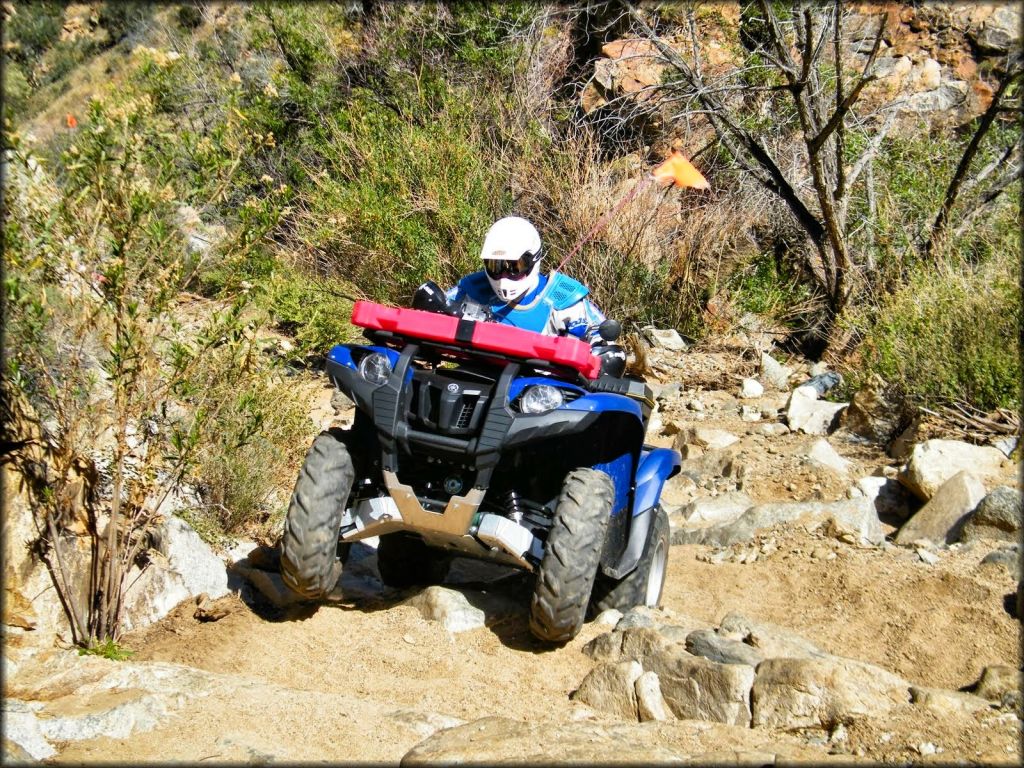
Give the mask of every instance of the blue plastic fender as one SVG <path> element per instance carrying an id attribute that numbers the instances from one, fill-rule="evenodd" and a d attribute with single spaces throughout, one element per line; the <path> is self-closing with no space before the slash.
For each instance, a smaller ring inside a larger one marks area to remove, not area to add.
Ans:
<path id="1" fill-rule="evenodd" d="M 679 453 L 673 450 L 665 448 L 655 448 L 642 452 L 638 469 L 636 475 L 636 489 L 634 498 L 633 517 L 653 507 L 658 503 L 663 485 L 665 481 L 679 472 L 681 465 L 681 459 Z"/>

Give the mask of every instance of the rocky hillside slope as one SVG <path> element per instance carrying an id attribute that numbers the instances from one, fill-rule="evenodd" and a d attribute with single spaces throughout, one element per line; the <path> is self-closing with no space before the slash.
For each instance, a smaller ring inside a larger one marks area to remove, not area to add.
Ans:
<path id="1" fill-rule="evenodd" d="M 684 471 L 665 490 L 673 521 L 673 542 L 663 607 L 600 615 L 562 649 L 540 648 L 527 631 L 528 579 L 514 572 L 461 560 L 442 587 L 398 592 L 380 585 L 373 547 L 358 546 L 332 598 L 318 606 L 293 602 L 276 574 L 274 549 L 243 543 L 217 557 L 177 520 L 162 538 L 166 556 L 150 569 L 176 578 L 154 580 L 123 646 L 134 654 L 119 662 L 63 650 L 38 596 L 14 606 L 9 593 L 4 620 L 4 757 L 29 761 L 379 761 L 408 764 L 461 761 L 750 763 L 856 761 L 1020 763 L 1020 632 L 1015 595 L 1019 574 L 1020 497 L 1017 466 L 995 448 L 932 440 L 915 444 L 907 459 L 894 459 L 852 430 L 861 428 L 848 407 L 816 398 L 828 375 L 795 390 L 812 372 L 798 360 L 760 360 L 761 341 L 750 336 L 716 349 L 653 348 L 646 359 L 660 403 L 647 438 L 685 453 Z M 318 375 L 303 384 L 320 401 L 313 414 L 325 426 L 351 416 Z"/>

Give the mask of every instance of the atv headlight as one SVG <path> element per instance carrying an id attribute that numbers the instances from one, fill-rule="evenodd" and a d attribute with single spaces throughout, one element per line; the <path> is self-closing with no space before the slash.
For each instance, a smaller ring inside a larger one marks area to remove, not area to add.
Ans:
<path id="1" fill-rule="evenodd" d="M 561 389 L 547 384 L 529 386 L 524 390 L 520 404 L 520 410 L 527 414 L 542 414 L 559 407 L 563 404 L 564 398 Z"/>
<path id="2" fill-rule="evenodd" d="M 358 366 L 358 370 L 361 376 L 368 382 L 378 386 L 384 384 L 388 379 L 392 370 L 390 362 L 387 356 L 378 352 L 374 352 L 363 357 Z"/>

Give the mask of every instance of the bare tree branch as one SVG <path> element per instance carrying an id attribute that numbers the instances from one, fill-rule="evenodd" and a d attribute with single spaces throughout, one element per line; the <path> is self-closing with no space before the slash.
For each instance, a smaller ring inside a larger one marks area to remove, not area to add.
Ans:
<path id="1" fill-rule="evenodd" d="M 971 164 L 980 147 L 982 141 L 997 116 L 1001 101 L 1011 84 L 1021 76 L 1020 57 L 1018 56 L 1011 62 L 1001 80 L 989 107 L 982 116 L 976 130 L 963 154 L 946 190 L 943 201 L 932 227 L 924 248 L 925 258 L 932 258 L 943 235 L 946 223 Z"/>
<path id="2" fill-rule="evenodd" d="M 858 98 L 863 87 L 877 78 L 872 68 L 879 49 L 888 15 L 884 13 L 876 36 L 873 47 L 859 79 L 849 94 L 838 107 L 824 127 L 811 141 L 812 150 L 817 152 L 825 141 L 844 119 Z M 837 77 L 841 78 L 841 73 L 837 71 Z"/>

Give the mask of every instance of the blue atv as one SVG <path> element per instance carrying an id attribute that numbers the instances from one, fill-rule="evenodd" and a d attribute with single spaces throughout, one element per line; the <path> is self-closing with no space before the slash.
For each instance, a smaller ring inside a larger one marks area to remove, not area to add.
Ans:
<path id="1" fill-rule="evenodd" d="M 443 582 L 453 556 L 472 557 L 522 569 L 535 575 L 529 622 L 531 633 L 544 642 L 563 643 L 576 636 L 589 612 L 659 604 L 666 574 L 670 525 L 659 500 L 664 482 L 680 470 L 676 451 L 644 445 L 645 426 L 654 404 L 648 386 L 622 375 L 625 356 L 614 343 L 618 324 L 607 320 L 599 331 L 607 343 L 594 354 L 590 345 L 571 337 L 546 336 L 499 323 L 461 319 L 450 310 L 439 291 L 429 283 L 419 290 L 412 310 L 357 301 L 352 322 L 364 329 L 369 345 L 336 345 L 327 356 L 326 374 L 357 406 L 352 428 L 326 430 L 313 441 L 297 480 L 285 522 L 281 551 L 281 573 L 288 586 L 309 599 L 319 599 L 335 588 L 352 542 L 376 536 L 379 576 L 387 586 L 399 588 Z"/>

